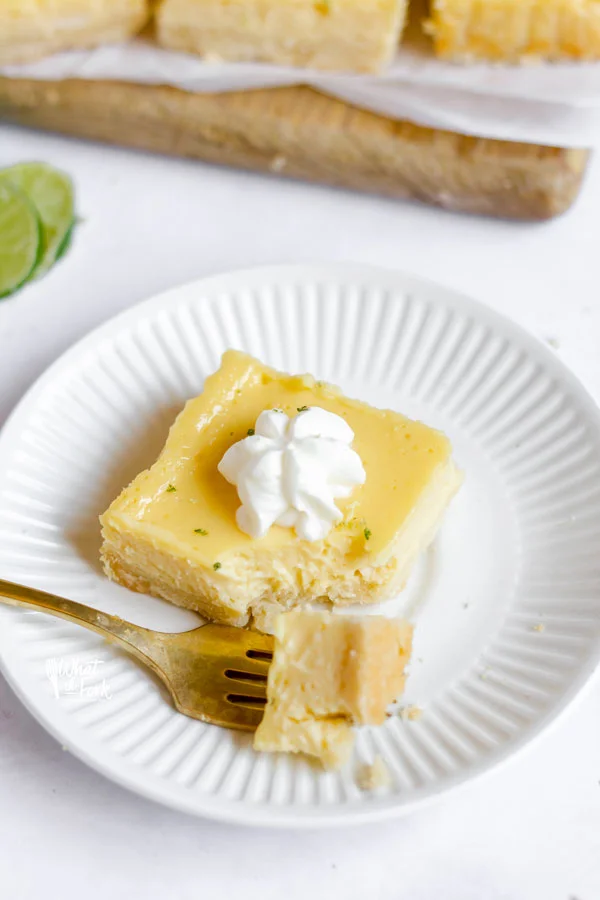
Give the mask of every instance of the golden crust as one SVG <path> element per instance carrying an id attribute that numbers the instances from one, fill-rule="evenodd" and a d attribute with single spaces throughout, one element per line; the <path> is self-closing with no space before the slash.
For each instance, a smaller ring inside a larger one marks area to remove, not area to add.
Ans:
<path id="1" fill-rule="evenodd" d="M 127 566 L 106 544 L 102 551 L 101 558 L 104 571 L 108 578 L 135 592 L 151 595 L 167 601 L 177 606 L 197 612 L 205 618 L 229 625 L 241 627 L 247 624 L 249 619 L 247 611 L 237 610 L 228 603 L 228 598 L 221 596 L 207 583 L 203 584 L 197 592 L 180 587 L 173 581 L 162 580 L 156 576 L 152 578 Z"/>

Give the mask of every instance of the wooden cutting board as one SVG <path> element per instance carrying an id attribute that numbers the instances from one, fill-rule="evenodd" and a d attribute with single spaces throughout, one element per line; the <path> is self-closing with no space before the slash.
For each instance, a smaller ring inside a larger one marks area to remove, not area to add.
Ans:
<path id="1" fill-rule="evenodd" d="M 0 82 L 0 118 L 24 125 L 116 144 L 382 194 L 393 198 L 417 200 L 454 210 L 526 220 L 544 220 L 560 214 L 571 206 L 580 188 L 590 152 L 469 137 L 394 120 L 359 109 L 303 86 L 222 94 L 193 94 L 169 87 L 102 81 L 71 80 L 50 82 L 2 78 Z"/>

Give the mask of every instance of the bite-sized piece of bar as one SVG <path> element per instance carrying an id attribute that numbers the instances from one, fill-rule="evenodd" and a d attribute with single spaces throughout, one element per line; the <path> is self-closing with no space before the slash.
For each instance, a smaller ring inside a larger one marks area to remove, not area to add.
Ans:
<path id="1" fill-rule="evenodd" d="M 352 724 L 382 725 L 388 705 L 399 697 L 404 687 L 406 666 L 410 657 L 412 640 L 412 627 L 408 622 L 379 616 L 349 617 L 326 612 L 297 610 L 279 615 L 276 620 L 274 655 L 268 678 L 268 703 L 264 717 L 255 734 L 254 748 L 266 751 L 301 752 L 318 757 L 326 768 L 336 768 L 344 764 L 350 754 L 354 738 Z"/>

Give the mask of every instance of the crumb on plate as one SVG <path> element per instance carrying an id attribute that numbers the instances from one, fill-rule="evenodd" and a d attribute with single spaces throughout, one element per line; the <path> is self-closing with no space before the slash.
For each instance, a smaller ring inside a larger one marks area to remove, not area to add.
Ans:
<path id="1" fill-rule="evenodd" d="M 389 718 L 393 715 L 397 715 L 404 721 L 417 721 L 422 717 L 423 711 L 421 707 L 409 704 L 404 706 L 393 706 L 387 714 Z"/>
<path id="2" fill-rule="evenodd" d="M 269 167 L 272 172 L 278 173 L 283 171 L 287 164 L 287 160 L 285 156 L 279 154 L 274 157 L 271 161 Z"/>
<path id="3" fill-rule="evenodd" d="M 359 767 L 356 774 L 356 781 L 360 789 L 364 791 L 369 791 L 391 786 L 392 781 L 391 774 L 387 765 L 381 756 L 376 756 L 372 764 L 364 764 Z"/>

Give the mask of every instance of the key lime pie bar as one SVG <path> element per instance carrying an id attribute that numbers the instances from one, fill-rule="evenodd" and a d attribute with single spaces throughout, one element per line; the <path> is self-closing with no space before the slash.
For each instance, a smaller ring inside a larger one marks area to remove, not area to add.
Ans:
<path id="1" fill-rule="evenodd" d="M 389 704 L 398 698 L 404 688 L 405 668 L 411 653 L 412 627 L 408 622 L 367 615 L 361 618 L 304 610 L 297 610 L 276 616 L 274 657 L 268 675 L 268 705 L 254 738 L 255 750 L 301 752 L 320 758 L 326 768 L 337 768 L 346 762 L 354 742 L 353 724 L 382 725 Z"/>
<path id="2" fill-rule="evenodd" d="M 0 0 L 0 65 L 25 62 L 68 49 L 94 47 L 101 44 L 126 40 L 141 29 L 149 17 L 149 3 L 145 0 Z"/>
<path id="3" fill-rule="evenodd" d="M 173 425 L 161 455 L 151 468 L 137 476 L 101 517 L 103 539 L 102 558 L 107 576 L 129 588 L 158 596 L 216 621 L 240 626 L 250 623 L 262 630 L 269 630 L 271 617 L 280 610 L 322 599 L 333 604 L 372 603 L 386 599 L 403 588 L 417 556 L 433 539 L 443 513 L 462 480 L 452 460 L 450 441 L 441 433 L 389 410 L 379 410 L 344 396 L 339 389 L 306 375 L 292 376 L 271 369 L 243 353 L 227 350 L 218 371 L 207 379 L 202 394 L 189 401 Z"/>
<path id="4" fill-rule="evenodd" d="M 171 49 L 200 54 L 208 60 L 257 60 L 283 65 L 306 66 L 320 69 L 374 72 L 390 61 L 398 45 L 408 4 L 406 0 L 236 0 L 160 0 L 156 15 L 157 38 L 160 44 Z"/>
<path id="5" fill-rule="evenodd" d="M 453 61 L 468 62 L 483 60 L 514 62 L 545 59 L 552 60 L 570 59 L 581 60 L 596 60 L 600 58 L 600 0 L 431 0 L 431 18 L 424 28 L 433 36 L 436 55 Z"/>

